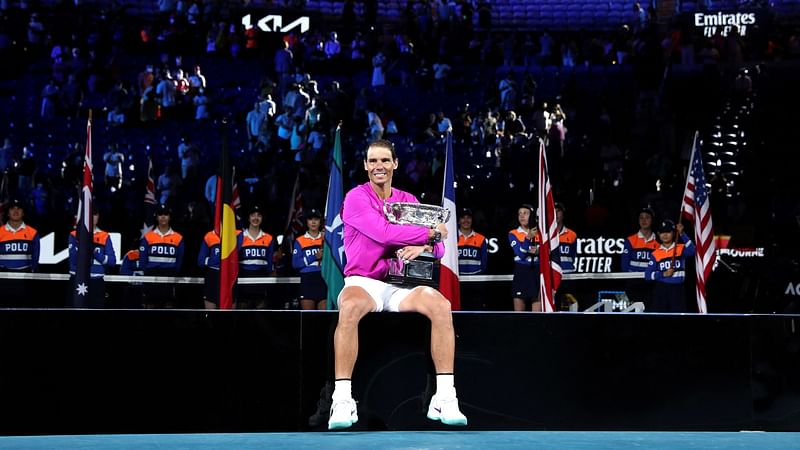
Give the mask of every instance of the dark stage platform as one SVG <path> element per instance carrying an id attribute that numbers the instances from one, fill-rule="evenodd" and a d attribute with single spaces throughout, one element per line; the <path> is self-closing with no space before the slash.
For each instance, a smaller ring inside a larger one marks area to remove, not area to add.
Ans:
<path id="1" fill-rule="evenodd" d="M 330 338 L 337 317 L 333 312 L 156 310 L 0 310 L 0 393 L 0 434 L 178 433 L 292 431 L 309 430 L 307 419 L 315 410 L 320 389 L 330 374 Z M 471 430 L 639 430 L 730 431 L 747 430 L 800 431 L 800 340 L 796 316 L 764 315 L 690 315 L 550 313 L 455 313 L 457 337 L 456 383 L 463 410 L 469 417 Z M 425 419 L 424 409 L 433 380 L 428 350 L 429 325 L 421 315 L 370 314 L 361 325 L 361 351 L 354 378 L 354 395 L 359 402 L 360 420 L 353 430 L 435 430 L 443 427 Z"/>

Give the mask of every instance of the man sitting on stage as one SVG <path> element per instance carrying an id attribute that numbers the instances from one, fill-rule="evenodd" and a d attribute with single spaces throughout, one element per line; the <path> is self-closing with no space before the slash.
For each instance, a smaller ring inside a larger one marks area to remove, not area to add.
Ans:
<path id="1" fill-rule="evenodd" d="M 389 270 L 388 255 L 396 254 L 404 260 L 413 260 L 425 251 L 432 252 L 439 259 L 445 252 L 441 240 L 447 237 L 447 225 L 439 223 L 434 230 L 421 226 L 391 224 L 384 214 L 383 207 L 386 202 L 419 202 L 413 195 L 392 187 L 392 174 L 399 166 L 393 143 L 384 140 L 377 140 L 369 145 L 364 163 L 370 182 L 355 187 L 345 196 L 342 212 L 344 227 L 344 246 L 347 259 L 345 270 L 345 285 L 338 298 L 339 318 L 334 338 L 335 364 L 335 385 L 328 429 L 348 428 L 358 420 L 357 409 L 351 393 L 351 378 L 358 352 L 358 323 L 367 313 L 375 311 L 418 312 L 431 319 L 431 353 L 437 375 L 436 382 L 437 389 L 428 409 L 427 417 L 449 425 L 467 425 L 467 418 L 459 411 L 454 382 L 455 337 L 449 301 L 433 288 L 419 286 L 413 289 L 407 289 L 384 282 Z"/>

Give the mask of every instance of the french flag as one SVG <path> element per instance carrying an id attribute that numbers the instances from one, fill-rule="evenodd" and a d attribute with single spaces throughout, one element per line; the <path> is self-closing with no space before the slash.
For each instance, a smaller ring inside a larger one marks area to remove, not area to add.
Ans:
<path id="1" fill-rule="evenodd" d="M 446 139 L 446 158 L 442 202 L 442 206 L 450 211 L 449 218 L 446 224 L 448 233 L 445 243 L 445 254 L 441 260 L 440 273 L 440 292 L 451 302 L 451 310 L 455 311 L 460 310 L 460 291 L 458 265 L 458 238 L 457 213 L 455 199 L 455 180 L 454 176 L 452 134 L 448 133 Z"/>

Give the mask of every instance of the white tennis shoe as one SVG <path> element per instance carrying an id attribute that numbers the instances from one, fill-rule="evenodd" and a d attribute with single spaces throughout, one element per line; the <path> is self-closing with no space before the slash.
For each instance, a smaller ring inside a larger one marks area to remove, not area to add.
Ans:
<path id="1" fill-rule="evenodd" d="M 358 421 L 357 409 L 356 402 L 351 398 L 346 399 L 333 399 L 330 411 L 330 417 L 328 423 L 328 429 L 331 430 L 348 428 Z"/>
<path id="2" fill-rule="evenodd" d="M 456 396 L 448 397 L 439 397 L 434 395 L 429 406 L 427 417 L 432 420 L 437 420 L 447 425 L 460 426 L 467 426 L 467 419 L 465 415 L 460 412 L 458 405 L 458 400 Z"/>

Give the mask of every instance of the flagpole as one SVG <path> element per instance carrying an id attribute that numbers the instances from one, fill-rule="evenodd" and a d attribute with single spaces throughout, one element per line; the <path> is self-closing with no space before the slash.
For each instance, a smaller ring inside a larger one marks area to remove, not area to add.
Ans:
<path id="1" fill-rule="evenodd" d="M 696 131 L 694 137 L 692 147 L 692 151 L 690 155 L 689 166 L 686 176 L 685 188 L 682 194 L 686 192 L 689 182 L 689 175 L 691 172 L 691 168 L 694 158 L 697 146 L 697 142 L 699 134 L 699 131 Z M 676 228 L 673 240 L 673 248 L 671 262 L 672 264 L 673 269 L 676 257 L 677 244 L 678 236 Z M 682 200 L 678 219 L 676 225 L 681 222 L 684 212 L 684 203 Z"/>

